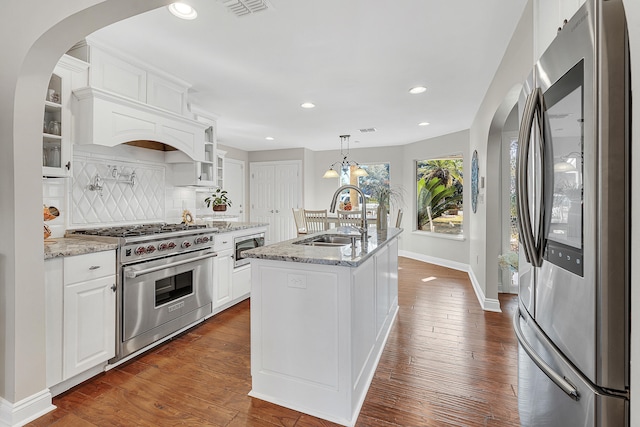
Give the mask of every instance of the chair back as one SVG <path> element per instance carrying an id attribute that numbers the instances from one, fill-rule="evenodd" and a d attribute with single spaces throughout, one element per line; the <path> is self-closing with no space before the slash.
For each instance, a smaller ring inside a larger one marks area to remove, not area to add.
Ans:
<path id="1" fill-rule="evenodd" d="M 292 209 L 296 228 L 296 231 L 298 236 L 302 235 L 307 234 L 306 224 L 304 214 L 304 210 L 302 209 L 298 209 L 294 208 Z"/>
<path id="2" fill-rule="evenodd" d="M 358 227 L 363 227 L 362 212 L 360 211 L 355 211 L 337 210 L 338 224 L 339 227 L 346 226 L 350 226 L 350 225 Z"/>
<path id="3" fill-rule="evenodd" d="M 401 209 L 399 209 L 397 215 L 396 223 L 395 227 L 397 228 L 401 228 L 401 226 L 403 215 L 403 210 Z"/>
<path id="4" fill-rule="evenodd" d="M 304 209 L 304 216 L 306 227 L 307 233 L 313 233 L 321 231 L 326 231 L 328 228 L 328 217 L 326 209 L 322 210 L 308 210 Z"/>

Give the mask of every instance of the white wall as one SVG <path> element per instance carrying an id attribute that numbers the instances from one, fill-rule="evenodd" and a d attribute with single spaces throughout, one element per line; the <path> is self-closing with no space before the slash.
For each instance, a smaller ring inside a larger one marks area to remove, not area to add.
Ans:
<path id="1" fill-rule="evenodd" d="M 416 204 L 416 184 L 415 161 L 439 156 L 462 153 L 464 165 L 463 178 L 470 177 L 471 156 L 469 148 L 469 132 L 465 130 L 447 135 L 418 142 L 404 146 L 402 166 L 404 175 L 402 183 L 406 191 L 407 195 L 405 202 L 406 207 L 403 227 L 405 231 L 402 236 L 400 249 L 408 252 L 426 257 L 425 259 L 436 258 L 452 261 L 451 267 L 462 267 L 469 263 L 469 220 L 472 215 L 471 202 L 469 191 L 464 191 L 463 208 L 463 218 L 464 238 L 460 240 L 416 230 L 415 218 Z M 470 183 L 466 181 L 469 189 Z M 394 151 L 399 149 L 395 146 Z"/>
<path id="2" fill-rule="evenodd" d="M 498 163 L 499 149 L 502 128 L 510 112 L 517 101 L 521 86 L 533 68 L 532 1 L 529 1 L 490 86 L 477 113 L 470 130 L 470 144 L 469 151 L 477 150 L 479 161 L 479 175 L 485 177 L 486 189 L 483 194 L 484 202 L 478 204 L 477 214 L 468 216 L 470 232 L 468 237 L 470 241 L 469 252 L 470 267 L 484 295 L 490 299 L 498 299 L 497 256 L 500 249 L 500 217 L 499 204 L 500 184 L 499 175 L 496 171 Z M 487 161 L 490 155 L 492 161 Z"/>

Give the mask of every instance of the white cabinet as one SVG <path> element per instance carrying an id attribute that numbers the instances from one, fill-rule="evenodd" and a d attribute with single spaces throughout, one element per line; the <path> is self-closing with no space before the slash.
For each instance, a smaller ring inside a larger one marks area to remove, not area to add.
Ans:
<path id="1" fill-rule="evenodd" d="M 214 297 L 213 304 L 214 312 L 218 311 L 232 300 L 232 288 L 233 266 L 233 251 L 230 249 L 217 252 L 217 255 L 214 259 L 213 265 L 214 273 L 213 295 Z"/>
<path id="2" fill-rule="evenodd" d="M 214 126 L 209 126 L 204 132 L 204 160 L 194 162 L 190 159 L 186 159 L 178 153 L 167 153 L 166 158 L 167 162 L 172 163 L 173 175 L 173 184 L 177 186 L 197 186 L 214 187 L 217 185 L 216 172 L 216 155 L 215 132 Z"/>
<path id="3" fill-rule="evenodd" d="M 554 39 L 566 20 L 568 21 L 585 2 L 587 0 L 536 0 L 534 4 L 534 61 L 537 61 Z"/>
<path id="4" fill-rule="evenodd" d="M 232 296 L 233 300 L 241 300 L 246 298 L 250 295 L 251 289 L 251 265 L 245 265 L 234 269 L 232 277 Z"/>
<path id="5" fill-rule="evenodd" d="M 53 258 L 45 261 L 46 328 L 46 357 L 47 371 L 46 375 L 47 387 L 55 386 L 105 362 L 115 356 L 116 306 L 115 251 L 105 251 L 74 256 Z M 59 392 L 76 384 L 71 384 L 59 390 Z"/>
<path id="6" fill-rule="evenodd" d="M 115 353 L 115 303 L 116 299 L 115 288 L 115 275 L 71 284 L 65 284 L 64 291 L 64 337 L 63 341 L 64 353 L 63 375 L 65 379 L 72 377 L 114 357 Z"/>
<path id="7" fill-rule="evenodd" d="M 73 377 L 98 366 L 115 356 L 116 307 L 115 278 L 116 263 L 114 250 L 66 257 L 59 257 L 45 260 L 46 332 L 46 384 L 49 388 L 57 386 L 58 392 L 64 391 L 84 379 L 74 381 Z M 66 381 L 66 386 L 61 384 Z"/>
<path id="8" fill-rule="evenodd" d="M 72 142 L 71 109 L 72 90 L 75 86 L 82 83 L 82 78 L 77 77 L 87 70 L 88 64 L 70 56 L 64 55 L 55 67 L 48 86 L 44 108 L 44 112 L 42 144 L 42 154 L 43 176 L 58 177 L 71 176 L 71 146 Z"/>
<path id="9" fill-rule="evenodd" d="M 297 162 L 263 162 L 250 164 L 250 199 L 251 203 L 250 220 L 256 222 L 268 223 L 265 239 L 267 245 L 296 237 L 296 230 L 292 212 L 292 208 L 301 208 L 301 180 L 300 176 L 301 164 Z"/>
<path id="10" fill-rule="evenodd" d="M 63 381 L 62 369 L 63 363 L 63 292 L 64 288 L 63 279 L 63 259 L 59 257 L 45 260 L 44 266 L 45 276 L 45 297 L 46 304 L 45 308 L 46 330 L 46 386 L 50 387 Z"/>
<path id="11" fill-rule="evenodd" d="M 232 279 L 234 263 L 233 254 L 233 237 L 231 233 L 216 234 L 214 246 L 214 251 L 218 254 L 213 259 L 213 312 L 218 312 L 228 307 L 232 299 Z"/>

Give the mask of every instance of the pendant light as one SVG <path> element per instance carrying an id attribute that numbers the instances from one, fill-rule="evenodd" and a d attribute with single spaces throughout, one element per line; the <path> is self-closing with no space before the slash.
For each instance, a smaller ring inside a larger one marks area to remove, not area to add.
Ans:
<path id="1" fill-rule="evenodd" d="M 340 145 L 341 143 L 340 151 L 341 161 L 338 161 L 332 164 L 328 170 L 324 173 L 323 178 L 337 178 L 341 175 L 333 168 L 338 164 L 340 164 L 340 170 L 345 170 L 351 166 L 355 166 L 357 168 L 353 171 L 353 175 L 358 177 L 363 176 L 368 176 L 368 173 L 356 162 L 352 160 L 348 160 L 349 152 L 349 139 L 350 135 L 340 135 Z M 344 150 L 344 145 L 346 142 L 346 150 Z"/>

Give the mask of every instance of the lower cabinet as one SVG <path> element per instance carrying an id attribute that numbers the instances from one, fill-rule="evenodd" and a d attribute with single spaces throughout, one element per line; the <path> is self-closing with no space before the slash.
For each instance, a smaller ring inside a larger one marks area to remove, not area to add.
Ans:
<path id="1" fill-rule="evenodd" d="M 115 251 L 105 251 L 93 253 L 45 260 L 46 330 L 47 387 L 55 386 L 105 362 L 115 356 L 116 300 Z"/>
<path id="2" fill-rule="evenodd" d="M 214 314 L 224 310 L 249 297 L 251 292 L 251 264 L 246 264 L 235 268 L 235 239 L 239 237 L 251 235 L 265 229 L 259 229 L 251 228 L 238 231 L 218 234 L 214 243 L 214 250 L 218 255 L 214 257 L 213 268 L 213 310 Z"/>
<path id="3" fill-rule="evenodd" d="M 214 312 L 229 303 L 232 299 L 232 284 L 233 266 L 234 262 L 232 249 L 224 249 L 226 250 L 217 251 L 217 256 L 213 258 L 213 270 L 214 286 L 213 293 L 214 299 L 213 304 Z"/>
<path id="4" fill-rule="evenodd" d="M 115 275 L 64 286 L 64 299 L 63 320 L 64 326 L 63 345 L 64 353 L 63 376 L 66 380 L 115 356 L 115 304 L 116 300 L 115 285 Z"/>
<path id="5" fill-rule="evenodd" d="M 246 265 L 234 269 L 232 277 L 232 297 L 234 300 L 245 297 L 249 295 L 251 291 L 251 265 Z"/>

